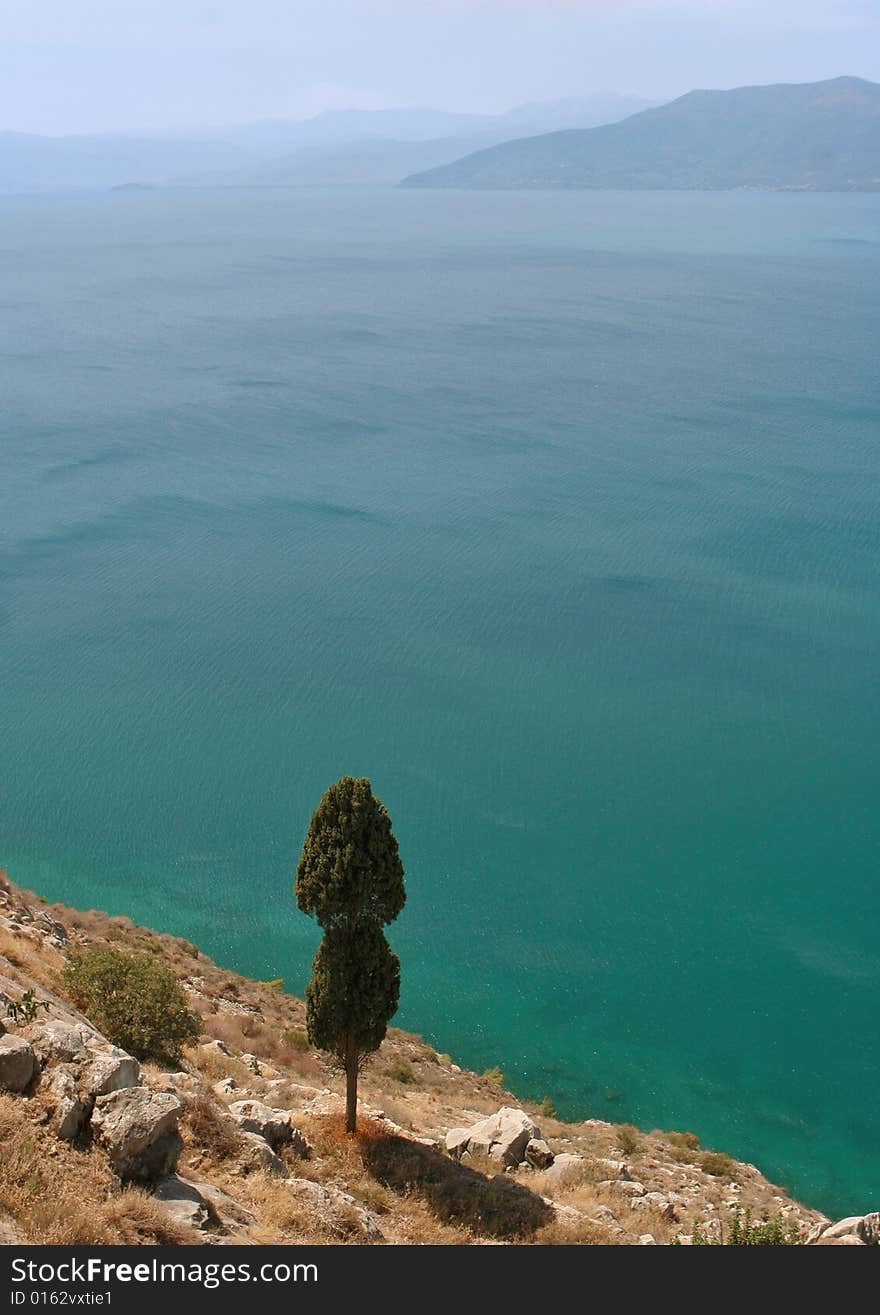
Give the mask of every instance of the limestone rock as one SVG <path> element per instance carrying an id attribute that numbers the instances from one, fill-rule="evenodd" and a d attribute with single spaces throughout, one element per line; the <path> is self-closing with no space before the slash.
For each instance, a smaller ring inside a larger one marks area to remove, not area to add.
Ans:
<path id="1" fill-rule="evenodd" d="M 83 1087 L 94 1098 L 111 1094 L 117 1091 L 137 1086 L 140 1079 L 140 1066 L 136 1059 L 115 1047 L 105 1051 L 95 1053 L 83 1074 Z"/>
<path id="2" fill-rule="evenodd" d="M 289 1112 L 268 1106 L 258 1100 L 248 1099 L 234 1102 L 229 1105 L 229 1111 L 244 1132 L 254 1133 L 262 1137 L 275 1149 L 290 1142 L 293 1137 L 294 1129 Z"/>
<path id="3" fill-rule="evenodd" d="M 503 1106 L 498 1112 L 474 1124 L 467 1132 L 467 1138 L 464 1143 L 459 1135 L 464 1130 L 456 1129 L 447 1135 L 447 1149 L 459 1158 L 466 1150 L 472 1155 L 484 1154 L 510 1167 L 514 1167 L 522 1162 L 528 1143 L 532 1140 L 542 1140 L 539 1128 L 523 1110 Z M 450 1147 L 450 1137 L 454 1143 Z"/>
<path id="4" fill-rule="evenodd" d="M 244 1170 L 261 1170 L 276 1176 L 282 1176 L 284 1172 L 284 1164 L 267 1141 L 257 1133 L 241 1131 L 242 1143 L 241 1163 Z"/>
<path id="5" fill-rule="evenodd" d="M 159 1183 L 154 1192 L 155 1199 L 160 1202 L 175 1221 L 187 1227 L 203 1230 L 213 1221 L 213 1212 L 211 1206 L 194 1183 L 173 1173 Z"/>
<path id="6" fill-rule="evenodd" d="M 534 1168 L 540 1170 L 545 1170 L 553 1164 L 554 1158 L 553 1152 L 547 1142 L 543 1139 L 531 1138 L 525 1147 L 524 1158 L 526 1162 Z"/>
<path id="7" fill-rule="evenodd" d="M 144 1183 L 153 1182 L 172 1174 L 183 1145 L 176 1127 L 184 1106 L 175 1094 L 154 1092 L 146 1088 L 135 1087 L 120 1090 L 98 1098 L 92 1120 L 96 1141 L 106 1149 L 115 1172 L 122 1180 Z"/>
<path id="8" fill-rule="evenodd" d="M 33 1046 L 23 1037 L 12 1034 L 7 1034 L 0 1037 L 0 1088 L 15 1093 L 21 1093 L 29 1086 L 37 1070 L 37 1063 Z"/>
<path id="9" fill-rule="evenodd" d="M 232 1095 L 239 1089 L 235 1080 L 230 1077 L 226 1077 L 213 1084 L 212 1089 L 215 1095 L 221 1098 L 226 1098 Z"/>
<path id="10" fill-rule="evenodd" d="M 355 1198 L 333 1186 L 326 1186 L 303 1179 L 286 1179 L 286 1185 L 293 1195 L 307 1203 L 324 1224 L 341 1237 L 353 1238 L 368 1243 L 382 1242 L 384 1238 L 372 1214 Z"/>
<path id="11" fill-rule="evenodd" d="M 63 1062 L 81 1062 L 86 1060 L 87 1054 L 85 1039 L 89 1034 L 83 1029 L 60 1019 L 51 1019 L 40 1025 L 35 1025 L 30 1028 L 28 1034 L 36 1054 L 41 1064 L 45 1064 L 51 1060 Z"/>
<path id="12" fill-rule="evenodd" d="M 53 1129 L 58 1137 L 66 1141 L 74 1141 L 79 1135 L 88 1119 L 91 1105 L 81 1099 L 74 1075 L 65 1066 L 58 1066 L 52 1072 L 46 1085 L 46 1089 L 53 1106 L 51 1120 Z"/>
<path id="13" fill-rule="evenodd" d="M 585 1163 L 584 1157 L 573 1153 L 563 1152 L 556 1155 L 551 1166 L 545 1170 L 545 1182 L 557 1184 L 564 1182 L 567 1177 L 573 1176 L 576 1170 Z"/>

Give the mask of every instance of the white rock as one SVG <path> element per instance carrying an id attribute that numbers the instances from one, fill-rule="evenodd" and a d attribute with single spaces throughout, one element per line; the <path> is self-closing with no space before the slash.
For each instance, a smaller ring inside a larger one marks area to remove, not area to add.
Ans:
<path id="1" fill-rule="evenodd" d="M 523 1161 L 525 1149 L 531 1139 L 541 1140 L 540 1130 L 524 1110 L 503 1106 L 497 1113 L 481 1120 L 469 1129 L 466 1145 L 453 1154 L 463 1154 L 465 1147 L 471 1155 L 486 1155 L 510 1167 L 516 1166 Z M 454 1144 L 460 1145 L 456 1136 Z M 449 1148 L 449 1133 L 446 1141 Z M 457 1134 L 461 1130 L 452 1130 Z"/>
<path id="2" fill-rule="evenodd" d="M 255 1099 L 238 1100 L 229 1105 L 229 1111 L 243 1131 L 254 1133 L 262 1137 L 275 1149 L 291 1141 L 293 1137 L 294 1129 L 289 1112 L 271 1107 Z"/>
<path id="3" fill-rule="evenodd" d="M 177 1175 L 170 1175 L 159 1183 L 154 1192 L 155 1199 L 159 1201 L 176 1221 L 185 1226 L 200 1230 L 205 1229 L 212 1219 L 212 1209 L 195 1184 Z"/>
<path id="4" fill-rule="evenodd" d="M 137 1059 L 114 1047 L 108 1051 L 96 1053 L 85 1069 L 83 1075 L 83 1088 L 95 1098 L 138 1085 L 140 1078 L 140 1066 Z"/>
<path id="5" fill-rule="evenodd" d="M 62 1066 L 58 1066 L 52 1071 L 47 1083 L 47 1091 L 53 1106 L 52 1127 L 58 1137 L 66 1141 L 74 1141 L 79 1135 L 88 1119 L 90 1105 L 81 1099 L 74 1076 L 69 1070 Z"/>
<path id="6" fill-rule="evenodd" d="M 0 1088 L 15 1093 L 21 1093 L 29 1086 L 37 1070 L 37 1064 L 34 1049 L 30 1042 L 23 1037 L 11 1034 L 0 1036 Z"/>
<path id="7" fill-rule="evenodd" d="M 545 1170 L 553 1164 L 554 1156 L 550 1147 L 545 1140 L 532 1138 L 526 1145 L 524 1155 L 525 1161 L 534 1168 L 540 1170 Z"/>
<path id="8" fill-rule="evenodd" d="M 166 1177 L 173 1172 L 183 1144 L 177 1130 L 178 1121 L 184 1107 L 179 1098 L 171 1093 L 154 1092 L 146 1088 L 135 1087 L 123 1089 L 97 1099 L 92 1121 L 96 1142 L 107 1150 L 113 1169 L 122 1180 L 140 1182 L 152 1182 Z"/>

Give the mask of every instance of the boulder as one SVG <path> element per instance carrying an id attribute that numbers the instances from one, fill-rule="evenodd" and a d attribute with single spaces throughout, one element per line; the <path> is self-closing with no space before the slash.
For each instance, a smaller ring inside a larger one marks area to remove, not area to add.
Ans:
<path id="1" fill-rule="evenodd" d="M 249 1099 L 236 1101 L 229 1105 L 229 1111 L 244 1132 L 254 1133 L 262 1137 L 275 1149 L 290 1142 L 293 1138 L 294 1130 L 289 1112 L 270 1107 L 257 1100 Z"/>
<path id="2" fill-rule="evenodd" d="M 464 1130 L 455 1129 L 447 1135 L 447 1149 L 459 1159 L 466 1149 L 472 1155 L 484 1154 L 512 1168 L 523 1161 L 526 1148 L 531 1140 L 541 1141 L 540 1129 L 523 1110 L 503 1106 L 497 1113 L 480 1121 L 467 1130 L 467 1137 L 464 1141 L 461 1136 Z"/>
<path id="3" fill-rule="evenodd" d="M 213 1084 L 212 1089 L 215 1095 L 221 1098 L 225 1098 L 231 1096 L 238 1090 L 238 1086 L 234 1079 L 230 1077 L 226 1077 Z"/>
<path id="4" fill-rule="evenodd" d="M 92 1119 L 96 1141 L 107 1151 L 112 1166 L 121 1180 L 142 1183 L 155 1182 L 173 1173 L 183 1144 L 176 1127 L 184 1107 L 178 1097 L 171 1093 L 154 1092 L 146 1088 L 134 1087 L 120 1090 L 97 1099 Z"/>
<path id="5" fill-rule="evenodd" d="M 7 1034 L 0 1037 L 0 1088 L 15 1093 L 22 1093 L 29 1086 L 37 1070 L 37 1063 L 34 1049 L 30 1042 L 23 1037 L 13 1034 Z"/>
<path id="6" fill-rule="evenodd" d="M 34 1051 L 42 1066 L 51 1060 L 63 1062 L 83 1062 L 88 1058 L 85 1041 L 89 1034 L 85 1029 L 59 1019 L 51 1019 L 42 1024 L 32 1026 L 28 1032 Z"/>
<path id="7" fill-rule="evenodd" d="M 372 1214 L 355 1198 L 335 1187 L 323 1185 L 303 1179 L 286 1179 L 286 1185 L 292 1194 L 305 1202 L 324 1225 L 340 1237 L 371 1243 L 383 1242 L 384 1238 Z"/>
<path id="8" fill-rule="evenodd" d="M 545 1170 L 545 1182 L 557 1184 L 564 1182 L 567 1177 L 573 1177 L 575 1172 L 586 1162 L 583 1157 L 573 1153 L 563 1152 L 556 1155 L 551 1166 Z"/>
<path id="9" fill-rule="evenodd" d="M 284 1172 L 284 1164 L 267 1141 L 257 1133 L 241 1131 L 242 1149 L 240 1158 L 242 1167 L 245 1172 L 252 1170 L 261 1170 L 269 1173 L 274 1176 L 282 1176 Z"/>
<path id="10" fill-rule="evenodd" d="M 859 1231 L 863 1241 L 868 1245 L 880 1246 L 880 1212 L 874 1212 L 864 1216 Z"/>
<path id="11" fill-rule="evenodd" d="M 450 1155 L 457 1159 L 467 1151 L 470 1134 L 469 1128 L 453 1128 L 447 1132 L 445 1140 L 446 1149 Z"/>
<path id="12" fill-rule="evenodd" d="M 212 1207 L 195 1184 L 173 1173 L 161 1181 L 155 1189 L 154 1196 L 163 1206 L 176 1222 L 184 1226 L 200 1230 L 205 1229 L 214 1219 Z"/>
<path id="13" fill-rule="evenodd" d="M 46 1090 L 52 1107 L 51 1126 L 58 1137 L 66 1141 L 74 1141 L 80 1134 L 88 1119 L 91 1105 L 81 1099 L 74 1075 L 66 1067 L 58 1066 L 52 1071 L 46 1084 Z"/>
<path id="14" fill-rule="evenodd" d="M 83 1087 L 94 1099 L 117 1091 L 137 1086 L 140 1079 L 140 1067 L 138 1061 L 124 1052 L 114 1047 L 108 1051 L 95 1053 L 83 1073 Z"/>
<path id="15" fill-rule="evenodd" d="M 545 1170 L 553 1164 L 554 1156 L 547 1142 L 542 1139 L 531 1138 L 525 1147 L 524 1158 L 526 1162 L 534 1168 L 540 1170 Z"/>

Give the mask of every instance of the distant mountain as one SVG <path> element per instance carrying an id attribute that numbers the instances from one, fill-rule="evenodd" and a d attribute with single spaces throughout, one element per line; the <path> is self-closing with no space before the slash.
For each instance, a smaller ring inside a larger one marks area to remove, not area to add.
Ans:
<path id="1" fill-rule="evenodd" d="M 500 189 L 552 188 L 693 189 L 880 190 L 880 85 L 856 78 L 843 77 L 821 83 L 748 87 L 727 91 L 694 91 L 666 105 L 638 113 L 620 122 L 587 130 L 570 130 L 509 141 L 404 180 L 403 186 Z"/>
<path id="2" fill-rule="evenodd" d="M 116 136 L 47 137 L 0 131 L 0 193 L 66 189 L 116 187 L 124 184 L 293 185 L 329 183 L 396 184 L 406 175 L 444 164 L 476 150 L 518 136 L 545 132 L 558 127 L 584 127 L 611 121 L 645 107 L 649 103 L 630 96 L 600 95 L 545 104 L 525 105 L 499 116 L 452 113 L 419 108 L 370 111 L 344 110 L 323 113 L 304 121 L 272 121 L 205 131 L 191 137 L 179 132 L 152 138 Z"/>

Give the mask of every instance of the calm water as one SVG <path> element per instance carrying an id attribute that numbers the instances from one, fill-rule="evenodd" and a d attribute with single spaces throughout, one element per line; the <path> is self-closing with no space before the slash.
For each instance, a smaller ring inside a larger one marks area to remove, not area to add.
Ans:
<path id="1" fill-rule="evenodd" d="M 829 1210 L 851 1213 L 880 1203 L 878 785 L 880 196 L 360 193 L 276 192 L 124 195 L 0 203 L 0 397 L 0 864 L 50 898 L 108 909 L 193 938 L 227 965 L 303 990 L 317 934 L 292 903 L 293 866 L 312 809 L 325 786 L 343 773 L 368 774 L 392 813 L 408 872 L 409 905 L 391 935 L 405 963 L 401 1021 L 477 1069 L 498 1063 L 515 1089 L 575 1113 L 695 1131 Z"/>

